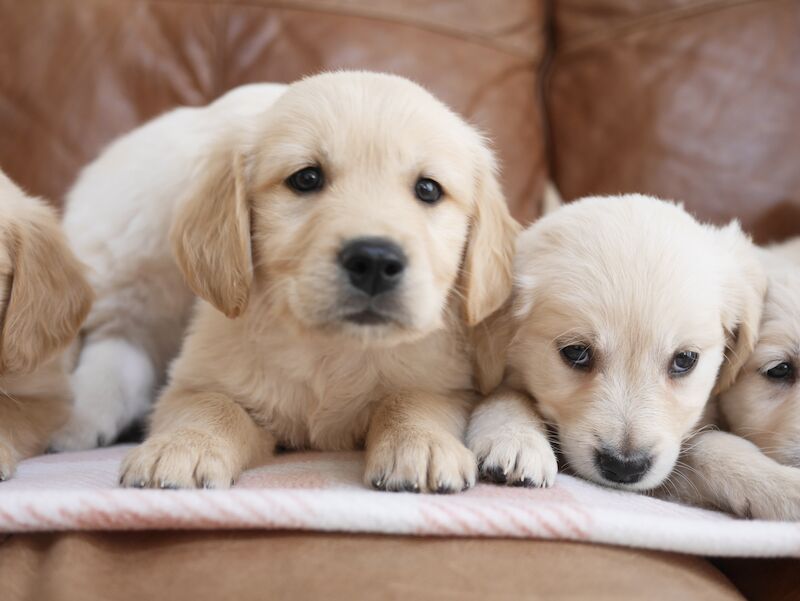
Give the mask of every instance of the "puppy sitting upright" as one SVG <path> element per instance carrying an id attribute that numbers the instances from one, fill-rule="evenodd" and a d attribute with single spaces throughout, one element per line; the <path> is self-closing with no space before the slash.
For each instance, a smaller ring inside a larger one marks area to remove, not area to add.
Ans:
<path id="1" fill-rule="evenodd" d="M 755 345 L 767 281 L 753 246 L 735 223 L 723 228 L 701 225 L 677 205 L 637 195 L 579 200 L 549 214 L 520 235 L 517 252 L 515 301 L 509 312 L 494 318 L 489 330 L 511 332 L 506 382 L 473 413 L 467 443 L 480 459 L 485 478 L 527 484 L 550 484 L 557 466 L 530 394 L 542 416 L 556 428 L 565 463 L 578 475 L 602 484 L 639 491 L 659 489 L 664 496 L 730 511 L 736 515 L 776 519 L 800 519 L 800 471 L 777 464 L 744 439 L 719 431 L 696 432 L 707 420 L 708 399 L 729 387 Z"/>
<path id="2" fill-rule="evenodd" d="M 63 350 L 77 333 L 91 303 L 91 292 L 83 274 L 83 268 L 67 245 L 54 212 L 41 201 L 27 196 L 0 171 L 0 312 L 2 319 L 2 337 L 0 341 L 0 481 L 12 476 L 18 460 L 43 452 L 53 431 L 66 420 L 71 395 Z"/>
<path id="3" fill-rule="evenodd" d="M 99 309 L 89 320 L 85 345 L 76 374 L 79 402 L 99 409 L 86 415 L 123 414 L 125 398 L 104 397 L 97 384 L 112 377 L 110 390 L 146 391 L 180 332 L 190 299 L 181 285 L 176 263 L 192 290 L 202 298 L 153 415 L 148 440 L 128 456 L 121 471 L 125 486 L 172 487 L 227 487 L 248 466 L 262 462 L 277 443 L 293 448 L 348 449 L 367 444 L 366 482 L 384 490 L 458 491 L 474 483 L 475 460 L 461 441 L 473 395 L 470 328 L 498 308 L 509 294 L 516 224 L 510 217 L 494 172 L 494 159 L 478 134 L 422 88 L 402 78 L 381 74 L 341 72 L 316 76 L 288 86 L 245 86 L 204 108 L 173 111 L 119 141 L 85 173 L 71 197 L 69 223 L 107 203 L 115 206 L 105 231 L 81 236 L 83 255 L 98 270 Z M 105 365 L 119 349 L 136 370 Z M 97 433 L 93 421 L 73 424 L 72 434 Z M 106 199 L 104 182 L 114 182 L 121 195 Z M 175 258 L 168 253 L 167 228 Z"/>

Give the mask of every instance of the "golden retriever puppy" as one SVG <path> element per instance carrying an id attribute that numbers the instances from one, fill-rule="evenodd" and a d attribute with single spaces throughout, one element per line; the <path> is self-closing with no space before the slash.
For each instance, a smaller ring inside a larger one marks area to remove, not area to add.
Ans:
<path id="1" fill-rule="evenodd" d="M 12 476 L 18 460 L 40 453 L 44 450 L 53 431 L 65 421 L 71 397 L 64 350 L 76 335 L 91 303 L 91 291 L 84 277 L 83 268 L 67 245 L 55 214 L 44 202 L 27 196 L 0 171 L 0 315 L 2 319 L 2 332 L 0 340 L 0 482 Z"/>
<path id="2" fill-rule="evenodd" d="M 125 361 L 105 374 L 108 389 L 142 392 L 152 387 L 165 356 L 180 340 L 189 288 L 201 297 L 165 389 L 156 404 L 146 442 L 126 457 L 121 476 L 122 485 L 154 487 L 229 487 L 244 468 L 264 461 L 277 443 L 290 448 L 349 449 L 367 445 L 366 482 L 380 489 L 444 492 L 461 490 L 474 482 L 477 465 L 462 441 L 470 404 L 474 400 L 472 328 L 499 307 L 509 295 L 516 224 L 509 215 L 495 172 L 494 158 L 479 134 L 422 88 L 400 77 L 371 73 L 337 72 L 308 78 L 289 86 L 249 86 L 234 91 L 208 107 L 173 111 L 119 141 L 85 173 L 71 197 L 72 225 L 80 212 L 90 223 L 91 207 L 106 203 L 124 217 L 83 235 L 81 245 L 98 273 L 98 312 L 89 317 L 86 341 L 76 373 L 79 389 L 97 396 L 85 405 L 102 404 L 98 382 L 87 381 L 111 361 L 130 360 L 134 367 L 123 374 Z M 115 182 L 119 196 L 100 197 L 102 182 Z"/>
<path id="3" fill-rule="evenodd" d="M 741 516 L 777 519 L 800 519 L 800 472 L 773 462 L 748 441 L 728 433 L 700 431 L 711 417 L 710 397 L 729 388 L 754 347 L 767 282 L 755 248 L 735 223 L 723 228 L 700 224 L 677 205 L 642 196 L 628 196 L 582 199 L 543 218 L 519 236 L 517 251 L 514 301 L 505 313 L 492 318 L 489 326 L 501 339 L 503 330 L 508 330 L 508 367 L 503 385 L 474 411 L 466 441 L 479 458 L 483 478 L 530 485 L 549 485 L 555 477 L 556 461 L 545 434 L 544 422 L 554 426 L 566 465 L 578 475 L 599 483 L 630 490 L 655 490 L 667 497 L 727 510 Z M 503 368 L 484 366 L 487 381 L 498 378 Z"/>
<path id="4" fill-rule="evenodd" d="M 756 348 L 741 370 L 734 385 L 720 397 L 719 404 L 723 420 L 731 431 L 755 443 L 768 455 L 783 464 L 800 467 L 800 394 L 797 381 L 800 362 L 800 238 L 763 250 L 760 255 L 768 276 L 768 289 Z"/>

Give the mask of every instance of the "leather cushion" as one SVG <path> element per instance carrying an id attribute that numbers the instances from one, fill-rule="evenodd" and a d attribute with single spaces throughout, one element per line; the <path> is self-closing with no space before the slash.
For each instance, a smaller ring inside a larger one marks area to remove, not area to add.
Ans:
<path id="1" fill-rule="evenodd" d="M 257 81 L 290 81 L 325 69 L 358 68 L 395 72 L 416 79 L 486 132 L 490 132 L 504 167 L 505 188 L 514 214 L 524 221 L 538 216 L 538 198 L 546 177 L 538 78 L 544 47 L 543 0 L 454 1 L 289 0 L 278 3 L 265 0 L 122 0 L 0 0 L 0 166 L 30 191 L 58 202 L 80 169 L 113 138 L 175 105 L 203 105 L 236 85 Z"/>
<path id="2" fill-rule="evenodd" d="M 448 600 L 525 599 L 617 601 L 623 599 L 723 601 L 743 601 L 734 586 L 705 559 L 683 555 L 557 541 L 428 538 L 339 534 L 217 531 L 209 532 L 71 533 L 14 535 L 0 545 L 0 576 L 4 600 L 69 601 L 162 599 L 199 601 L 225 599 L 318 599 L 355 601 L 362 599 L 444 599 Z"/>
<path id="3" fill-rule="evenodd" d="M 701 217 L 721 223 L 737 217 L 761 242 L 800 233 L 800 7 L 800 2 L 785 0 L 696 2 L 685 0 L 560 0 L 555 3 L 554 57 L 547 85 L 547 114 L 551 126 L 554 176 L 564 196 L 569 199 L 585 195 L 637 191 L 685 201 L 687 208 Z"/>

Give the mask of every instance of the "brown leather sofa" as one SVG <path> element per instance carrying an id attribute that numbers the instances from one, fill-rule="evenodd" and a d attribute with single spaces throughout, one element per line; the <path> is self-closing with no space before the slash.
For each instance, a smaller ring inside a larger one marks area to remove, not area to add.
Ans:
<path id="1" fill-rule="evenodd" d="M 721 223 L 737 216 L 760 242 L 800 233 L 800 5 L 796 0 L 159 0 L 0 0 L 0 166 L 30 191 L 59 203 L 78 170 L 115 136 L 174 105 L 206 103 L 233 86 L 252 81 L 288 81 L 323 69 L 362 68 L 399 72 L 424 84 L 493 137 L 504 167 L 504 183 L 513 212 L 525 223 L 538 217 L 544 182 L 552 177 L 567 200 L 586 194 L 636 191 L 680 199 L 696 214 Z M 653 599 L 800 599 L 800 564 L 789 560 L 720 560 L 562 542 L 424 539 L 333 534 L 256 532 L 166 533 L 13 534 L 0 541 L 0 599 L 249 599 L 264 598 Z"/>

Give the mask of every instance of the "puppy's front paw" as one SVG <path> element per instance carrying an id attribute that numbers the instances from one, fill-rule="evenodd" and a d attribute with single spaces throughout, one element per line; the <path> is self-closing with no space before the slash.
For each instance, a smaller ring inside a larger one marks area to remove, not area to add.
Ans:
<path id="1" fill-rule="evenodd" d="M 0 442 L 0 482 L 7 480 L 13 475 L 16 465 L 16 455 L 11 448 L 2 442 Z"/>
<path id="2" fill-rule="evenodd" d="M 430 433 L 387 432 L 372 448 L 368 449 L 365 482 L 377 489 L 391 491 L 448 493 L 463 491 L 473 486 L 476 478 L 476 462 L 473 454 L 455 437 L 447 433 L 434 434 Z"/>
<path id="3" fill-rule="evenodd" d="M 50 444 L 50 449 L 57 452 L 87 450 L 112 444 L 119 434 L 115 418 L 107 411 L 90 412 L 76 411 L 65 426 L 53 435 Z"/>
<path id="4" fill-rule="evenodd" d="M 778 466 L 771 475 L 763 479 L 759 478 L 763 485 L 745 492 L 742 499 L 732 504 L 732 510 L 738 517 L 778 521 L 800 521 L 800 469 L 786 466 Z"/>
<path id="5" fill-rule="evenodd" d="M 154 436 L 132 451 L 124 460 L 121 468 L 120 485 L 127 487 L 176 489 L 185 488 L 229 488 L 239 474 L 234 455 L 230 447 L 218 438 L 198 431 L 188 430 L 177 431 Z"/>
<path id="6" fill-rule="evenodd" d="M 551 487 L 554 483 L 557 471 L 557 461 L 547 437 L 536 429 L 516 424 L 508 427 L 501 427 L 493 430 L 469 431 L 466 443 L 478 459 L 480 479 L 496 483 L 503 483 L 515 486 L 536 487 Z"/>

